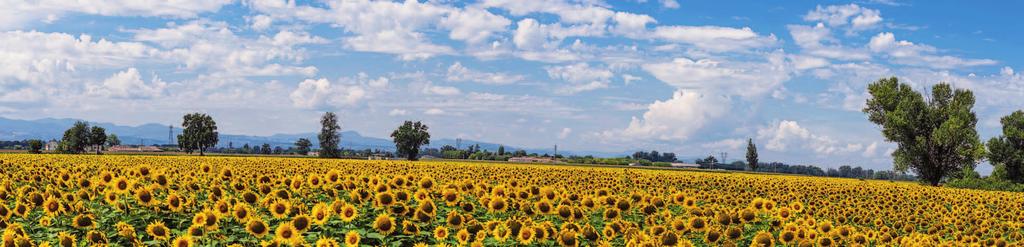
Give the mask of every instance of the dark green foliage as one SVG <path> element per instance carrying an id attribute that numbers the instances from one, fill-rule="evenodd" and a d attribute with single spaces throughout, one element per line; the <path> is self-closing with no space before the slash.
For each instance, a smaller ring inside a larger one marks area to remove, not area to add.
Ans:
<path id="1" fill-rule="evenodd" d="M 749 167 L 751 171 L 756 171 L 758 167 L 758 155 L 756 146 L 753 144 L 752 139 L 748 139 L 748 144 L 746 152 L 746 158 L 748 166 Z"/>
<path id="2" fill-rule="evenodd" d="M 926 98 L 920 93 L 913 90 L 910 85 L 899 82 L 896 77 L 882 79 L 868 86 L 868 91 L 871 95 L 863 111 L 867 114 L 870 121 L 880 126 L 887 141 L 895 142 L 898 146 L 892 154 L 895 162 L 894 169 L 901 171 L 912 170 L 923 180 L 936 186 L 942 179 L 956 175 L 965 168 L 973 169 L 977 162 L 984 155 L 984 149 L 975 128 L 978 119 L 972 109 L 976 99 L 970 90 L 958 89 L 954 90 L 949 84 L 941 83 L 933 86 L 930 97 Z"/>
<path id="3" fill-rule="evenodd" d="M 1001 118 L 1002 127 L 1002 135 L 991 139 L 987 142 L 988 152 L 988 158 L 991 163 L 1002 169 L 1006 179 L 1018 183 L 1024 183 L 1024 111 L 1018 110 L 1007 116 Z"/>
<path id="4" fill-rule="evenodd" d="M 41 151 L 44 145 L 42 141 L 37 139 L 28 140 L 29 152 L 35 154 L 41 153 Z"/>
<path id="5" fill-rule="evenodd" d="M 307 155 L 309 152 L 312 145 L 311 141 L 309 139 L 303 138 L 299 138 L 294 145 L 296 146 L 297 153 L 303 155 Z"/>
<path id="6" fill-rule="evenodd" d="M 59 146 L 59 151 L 65 153 L 80 153 L 84 152 L 87 146 L 91 145 L 90 139 L 91 135 L 88 123 L 81 121 L 76 121 L 72 127 L 65 131 Z"/>
<path id="7" fill-rule="evenodd" d="M 90 133 L 90 139 L 89 144 L 93 146 L 95 149 L 96 154 L 100 154 L 103 147 L 107 140 L 107 136 L 104 128 L 97 126 L 92 126 Z"/>
<path id="8" fill-rule="evenodd" d="M 392 137 L 397 149 L 399 155 L 405 157 L 409 160 L 418 160 L 419 146 L 429 144 L 430 135 L 428 132 L 428 127 L 420 122 L 405 121 L 403 124 L 390 135 Z"/>
<path id="9" fill-rule="evenodd" d="M 182 125 L 183 131 L 178 136 L 178 144 L 181 149 L 188 153 L 199 151 L 200 155 L 204 155 L 207 149 L 216 145 L 219 140 L 219 134 L 217 130 L 216 122 L 208 115 L 200 113 L 192 113 L 184 115 Z"/>
<path id="10" fill-rule="evenodd" d="M 318 136 L 320 147 L 319 157 L 326 158 L 335 158 L 340 157 L 341 153 L 340 152 L 339 145 L 341 138 L 339 133 L 340 127 L 338 123 L 337 116 L 332 112 L 326 112 L 322 117 L 320 122 L 322 126 L 321 131 Z"/>
<path id="11" fill-rule="evenodd" d="M 112 146 L 121 145 L 121 142 L 119 138 L 116 134 L 109 134 L 106 140 L 108 146 Z"/>

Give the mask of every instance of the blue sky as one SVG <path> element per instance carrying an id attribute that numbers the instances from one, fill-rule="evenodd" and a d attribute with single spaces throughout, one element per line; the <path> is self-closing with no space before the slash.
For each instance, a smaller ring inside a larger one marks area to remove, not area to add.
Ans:
<path id="1" fill-rule="evenodd" d="M 436 137 L 458 137 L 525 147 L 548 147 L 555 144 L 568 150 L 629 151 L 655 149 L 690 156 L 726 151 L 739 158 L 748 137 L 760 146 L 762 160 L 828 166 L 849 164 L 887 170 L 892 148 L 860 111 L 868 82 L 894 75 L 922 89 L 942 80 L 976 92 L 980 131 L 986 140 L 999 132 L 998 118 L 1024 106 L 1024 80 L 1020 73 L 1024 57 L 1018 46 L 1024 43 L 1014 12 L 1024 6 L 1017 2 L 897 1 L 597 1 L 379 1 L 184 0 L 172 5 L 163 1 L 14 1 L 0 15 L 0 116 L 22 119 L 66 117 L 131 125 L 147 123 L 177 123 L 185 112 L 200 111 L 215 116 L 223 133 L 262 135 L 315 131 L 322 111 L 339 112 L 343 128 L 383 138 L 404 119 L 426 121 Z"/>

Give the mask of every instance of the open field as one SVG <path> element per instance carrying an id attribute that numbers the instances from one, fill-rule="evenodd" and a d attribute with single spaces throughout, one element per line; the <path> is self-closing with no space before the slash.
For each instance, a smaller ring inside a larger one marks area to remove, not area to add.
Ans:
<path id="1" fill-rule="evenodd" d="M 325 246 L 355 244 L 367 246 L 404 246 L 422 243 L 432 245 L 539 246 L 638 245 L 894 245 L 951 244 L 1012 245 L 1024 239 L 1024 198 L 1022 194 L 929 187 L 910 183 L 739 173 L 718 173 L 600 167 L 451 162 L 375 161 L 245 157 L 113 156 L 1 154 L 0 215 L 5 243 L 63 246 L 102 243 L 118 246 L 142 245 L 211 246 L 238 244 L 245 246 L 292 244 Z"/>

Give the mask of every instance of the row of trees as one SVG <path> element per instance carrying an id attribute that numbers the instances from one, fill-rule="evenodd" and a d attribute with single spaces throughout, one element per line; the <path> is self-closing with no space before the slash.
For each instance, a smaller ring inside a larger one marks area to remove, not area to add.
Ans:
<path id="1" fill-rule="evenodd" d="M 89 126 L 88 122 L 80 121 L 76 121 L 73 126 L 65 131 L 56 151 L 63 153 L 81 153 L 86 151 L 91 148 L 96 154 L 100 154 L 105 145 L 113 146 L 120 145 L 120 141 L 118 137 L 112 134 L 108 136 L 105 129 L 99 126 Z M 34 140 L 32 149 L 38 151 L 37 147 L 42 147 L 42 141 L 38 140 Z"/>
<path id="2" fill-rule="evenodd" d="M 428 131 L 429 127 L 421 122 L 406 121 L 392 132 L 391 136 L 396 146 L 396 150 L 398 155 L 409 160 L 414 160 L 418 159 L 421 145 L 429 145 L 430 135 Z M 320 146 L 319 157 L 328 158 L 339 158 L 342 154 L 339 145 L 341 141 L 339 121 L 336 114 L 332 112 L 326 112 L 321 118 L 321 130 L 318 136 Z M 307 140 L 300 139 L 295 143 L 300 149 L 308 150 L 312 143 Z"/>
<path id="3" fill-rule="evenodd" d="M 631 157 L 634 159 L 641 159 L 653 162 L 677 162 L 676 154 L 670 152 L 660 153 L 655 150 L 649 151 L 651 152 L 639 151 L 635 152 Z"/>

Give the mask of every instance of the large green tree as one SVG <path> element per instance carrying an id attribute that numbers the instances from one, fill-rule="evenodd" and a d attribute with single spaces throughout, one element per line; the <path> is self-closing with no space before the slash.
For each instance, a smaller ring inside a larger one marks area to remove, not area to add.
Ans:
<path id="1" fill-rule="evenodd" d="M 81 121 L 76 121 L 71 128 L 65 131 L 60 143 L 59 150 L 66 153 L 82 153 L 91 144 L 90 139 L 91 135 L 88 123 Z"/>
<path id="2" fill-rule="evenodd" d="M 89 144 L 93 146 L 95 149 L 96 154 L 100 154 L 107 140 L 107 136 L 105 132 L 105 129 L 99 126 L 92 126 L 90 133 Z"/>
<path id="3" fill-rule="evenodd" d="M 207 149 L 216 145 L 219 140 L 219 135 L 216 123 L 211 116 L 201 113 L 192 113 L 184 115 L 182 125 L 183 131 L 178 136 L 178 144 L 181 149 L 190 154 L 195 151 L 199 151 L 200 155 L 204 155 Z"/>
<path id="4" fill-rule="evenodd" d="M 748 138 L 748 144 L 746 152 L 746 156 L 747 164 L 751 171 L 756 171 L 757 169 L 759 160 L 758 159 L 758 155 L 756 146 L 753 144 L 752 139 Z"/>
<path id="5" fill-rule="evenodd" d="M 31 153 L 35 154 L 39 154 L 43 148 L 44 144 L 41 140 L 35 139 L 28 141 L 29 151 Z"/>
<path id="6" fill-rule="evenodd" d="M 296 141 L 294 145 L 296 146 L 297 153 L 303 155 L 307 155 L 309 152 L 312 145 L 311 141 L 305 138 L 301 138 Z"/>
<path id="7" fill-rule="evenodd" d="M 109 146 L 114 146 L 121 145 L 121 142 L 119 138 L 116 134 L 110 134 L 106 139 L 108 147 Z"/>
<path id="8" fill-rule="evenodd" d="M 1001 118 L 1002 128 L 1002 135 L 990 139 L 987 144 L 989 152 L 988 157 L 989 161 L 995 165 L 1002 166 L 1006 178 L 1012 181 L 1020 183 L 1024 182 L 1024 111 L 1018 110 L 1007 116 Z"/>
<path id="9" fill-rule="evenodd" d="M 430 135 L 428 132 L 428 127 L 420 122 L 405 121 L 402 125 L 397 128 L 391 135 L 396 146 L 399 155 L 404 156 L 409 160 L 417 160 L 420 146 L 429 144 Z"/>
<path id="10" fill-rule="evenodd" d="M 954 89 L 948 84 L 940 83 L 933 86 L 929 98 L 913 90 L 909 84 L 901 83 L 896 77 L 880 79 L 868 86 L 869 98 L 863 111 L 867 114 L 870 121 L 880 126 L 886 140 L 897 144 L 896 150 L 892 153 L 894 160 L 894 168 L 899 171 L 913 170 L 922 180 L 936 186 L 945 178 L 959 173 L 964 170 L 972 170 L 978 161 L 984 154 L 984 149 L 976 130 L 977 117 L 972 110 L 975 100 L 973 92 L 963 89 Z"/>
<path id="11" fill-rule="evenodd" d="M 340 157 L 340 151 L 339 146 L 341 139 L 339 132 L 340 128 L 336 114 L 332 112 L 326 112 L 322 117 L 320 121 L 322 126 L 321 131 L 318 136 L 320 147 L 319 157 L 326 158 L 335 158 Z"/>

